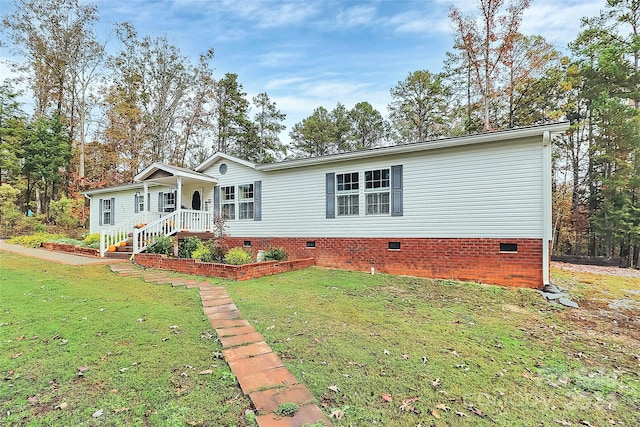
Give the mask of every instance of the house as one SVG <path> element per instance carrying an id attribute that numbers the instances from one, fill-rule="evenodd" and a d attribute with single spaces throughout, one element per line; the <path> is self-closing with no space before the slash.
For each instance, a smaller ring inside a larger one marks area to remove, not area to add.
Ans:
<path id="1" fill-rule="evenodd" d="M 142 252 L 156 235 L 170 235 L 182 230 L 201 232 L 211 231 L 214 215 L 224 215 L 230 245 L 250 248 L 254 252 L 271 246 L 284 248 L 292 258 L 312 257 L 322 266 L 538 288 L 549 282 L 549 253 L 551 237 L 551 139 L 553 134 L 566 131 L 568 122 L 496 132 L 258 165 L 218 152 L 192 170 L 155 162 L 136 176 L 134 184 L 85 192 L 91 203 L 91 233 L 101 232 L 101 253 L 130 233 L 134 232 L 133 253 Z"/>

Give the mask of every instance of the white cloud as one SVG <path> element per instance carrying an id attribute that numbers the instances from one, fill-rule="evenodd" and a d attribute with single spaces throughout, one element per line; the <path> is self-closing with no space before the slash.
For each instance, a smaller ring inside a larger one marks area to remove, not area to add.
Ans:
<path id="1" fill-rule="evenodd" d="M 272 28 L 301 25 L 318 12 L 318 5 L 310 2 L 265 2 L 257 0 L 246 0 L 242 1 L 230 0 L 224 0 L 223 5 L 227 11 L 232 12 L 245 19 L 248 19 L 256 22 L 256 26 L 260 28 Z"/>
<path id="2" fill-rule="evenodd" d="M 338 14 L 337 19 L 339 24 L 349 26 L 360 26 L 374 23 L 376 18 L 376 8 L 372 6 L 367 6 L 361 5 L 341 10 Z"/>
<path id="3" fill-rule="evenodd" d="M 575 38 L 581 30 L 580 26 L 581 22 L 581 18 L 597 16 L 604 5 L 604 1 L 600 0 L 587 0 L 567 2 L 559 2 L 552 0 L 539 0 L 533 2 L 530 8 L 525 11 L 521 28 L 521 32 L 528 35 L 537 34 L 544 36 L 551 43 L 556 44 L 562 47 Z"/>

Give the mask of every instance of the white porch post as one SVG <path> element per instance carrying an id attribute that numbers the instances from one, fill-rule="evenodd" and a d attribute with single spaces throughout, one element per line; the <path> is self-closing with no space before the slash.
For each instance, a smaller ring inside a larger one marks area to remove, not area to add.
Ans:
<path id="1" fill-rule="evenodd" d="M 176 227 L 179 229 L 184 229 L 182 214 L 182 177 L 178 176 L 177 179 L 177 189 L 176 198 L 177 222 Z"/>
<path id="2" fill-rule="evenodd" d="M 148 183 L 145 181 L 143 184 L 144 200 L 143 198 L 145 209 L 144 208 L 145 215 L 144 213 L 145 223 L 149 223 L 149 213 L 151 210 L 150 202 L 148 193 Z"/>

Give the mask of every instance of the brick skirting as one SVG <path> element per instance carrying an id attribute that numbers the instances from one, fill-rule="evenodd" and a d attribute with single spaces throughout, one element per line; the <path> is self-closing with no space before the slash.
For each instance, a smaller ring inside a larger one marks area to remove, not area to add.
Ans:
<path id="1" fill-rule="evenodd" d="M 171 258 L 164 255 L 144 253 L 135 254 L 133 261 L 137 264 L 150 268 L 155 268 L 173 271 L 188 274 L 218 277 L 236 280 L 246 280 L 279 273 L 307 268 L 308 267 L 314 265 L 314 259 L 309 257 L 287 261 L 269 261 L 239 265 L 233 265 L 203 262 L 191 259 L 177 258 Z"/>
<path id="2" fill-rule="evenodd" d="M 539 288 L 543 285 L 542 264 L 542 239 L 439 238 L 278 238 L 226 237 L 225 244 L 229 247 L 242 246 L 255 252 L 271 247 L 283 247 L 292 259 L 314 257 L 316 265 L 362 271 L 370 271 L 372 267 L 378 272 L 412 275 L 433 278 L 458 280 L 518 287 Z M 399 245 L 401 249 L 388 249 Z"/>

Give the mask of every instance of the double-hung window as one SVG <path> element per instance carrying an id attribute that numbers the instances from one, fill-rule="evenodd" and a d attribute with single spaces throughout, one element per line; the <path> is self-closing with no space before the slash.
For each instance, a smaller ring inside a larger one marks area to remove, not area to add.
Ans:
<path id="1" fill-rule="evenodd" d="M 134 204 L 135 202 L 135 212 L 143 212 L 144 210 L 144 196 L 140 194 L 136 194 Z"/>
<path id="2" fill-rule="evenodd" d="M 254 184 L 247 184 L 243 185 L 238 185 L 238 194 L 239 214 L 238 216 L 240 220 L 247 219 L 254 219 Z"/>
<path id="3" fill-rule="evenodd" d="M 163 193 L 163 208 L 164 212 L 172 212 L 176 210 L 176 193 L 172 191 L 171 192 L 167 192 Z"/>
<path id="4" fill-rule="evenodd" d="M 351 172 L 353 173 L 336 174 L 336 179 L 337 189 L 336 193 L 337 199 L 337 215 L 342 216 L 359 215 L 359 176 L 358 172 Z"/>
<path id="5" fill-rule="evenodd" d="M 235 194 L 235 186 L 228 186 L 226 187 L 221 187 L 220 192 L 221 197 L 221 201 L 222 215 L 224 219 L 231 220 L 235 220 L 235 201 L 236 203 Z"/>
<path id="6" fill-rule="evenodd" d="M 390 211 L 390 169 L 377 169 L 364 172 L 365 184 L 366 212 L 367 215 L 374 215 L 383 214 L 388 215 Z"/>
<path id="7" fill-rule="evenodd" d="M 101 208 L 102 212 L 102 220 L 101 224 L 108 225 L 112 224 L 112 199 L 102 199 L 102 204 Z"/>

